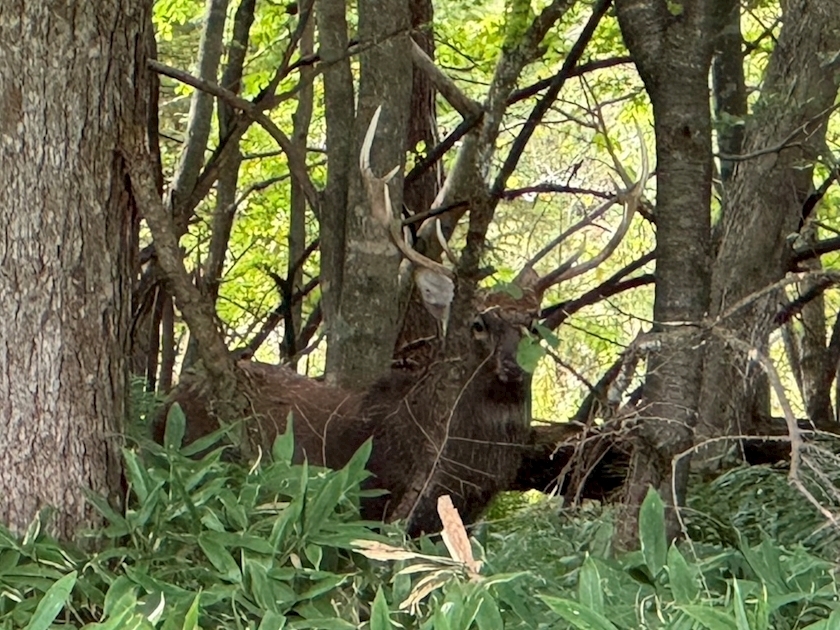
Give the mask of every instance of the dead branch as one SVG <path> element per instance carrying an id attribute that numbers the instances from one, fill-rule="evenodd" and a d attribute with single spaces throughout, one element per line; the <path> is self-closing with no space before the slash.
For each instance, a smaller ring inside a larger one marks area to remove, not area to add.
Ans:
<path id="1" fill-rule="evenodd" d="M 428 76 L 434 86 L 438 91 L 454 109 L 460 113 L 465 121 L 481 115 L 481 108 L 480 104 L 467 97 L 449 77 L 440 70 L 437 66 L 412 38 L 411 45 L 411 53 L 414 66 Z"/>

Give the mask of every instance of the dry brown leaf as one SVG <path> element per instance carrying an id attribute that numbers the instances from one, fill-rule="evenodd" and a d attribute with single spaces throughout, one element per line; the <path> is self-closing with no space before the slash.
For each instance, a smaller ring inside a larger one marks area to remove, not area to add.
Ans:
<path id="1" fill-rule="evenodd" d="M 416 584 L 409 595 L 398 607 L 402 610 L 408 610 L 416 615 L 419 603 L 432 592 L 445 585 L 452 576 L 452 572 L 448 570 L 442 570 L 425 577 Z"/>
<path id="2" fill-rule="evenodd" d="M 436 564 L 424 563 L 417 563 L 415 564 L 411 564 L 398 571 L 397 575 L 407 575 L 424 572 L 435 571 L 442 569 L 441 563 Z"/>
<path id="3" fill-rule="evenodd" d="M 351 543 L 359 553 L 371 559 L 383 561 L 393 561 L 414 559 L 424 557 L 420 554 L 414 553 L 399 547 L 376 541 L 366 540 L 355 540 Z"/>
<path id="4" fill-rule="evenodd" d="M 452 558 L 464 564 L 470 573 L 474 575 L 480 571 L 480 563 L 475 561 L 467 533 L 462 520 L 449 495 L 444 495 L 438 498 L 437 508 L 443 527 L 442 538 Z"/>

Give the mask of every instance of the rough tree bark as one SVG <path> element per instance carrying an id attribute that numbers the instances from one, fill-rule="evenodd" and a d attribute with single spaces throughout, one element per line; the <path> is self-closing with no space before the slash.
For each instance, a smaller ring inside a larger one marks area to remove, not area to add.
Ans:
<path id="1" fill-rule="evenodd" d="M 320 225 L 321 261 L 320 270 L 320 282 L 323 316 L 327 329 L 335 321 L 340 300 L 344 266 L 348 183 L 354 162 L 352 154 L 354 146 L 355 94 L 348 50 L 348 27 L 346 17 L 346 3 L 342 0 L 317 0 L 316 11 L 319 40 L 319 55 L 324 66 L 323 73 L 327 158 L 327 182 L 322 194 Z"/>
<path id="2" fill-rule="evenodd" d="M 118 497 L 121 472 L 118 437 L 126 409 L 126 342 L 130 296 L 129 249 L 133 210 L 119 148 L 128 137 L 146 135 L 149 78 L 145 66 L 146 29 L 151 28 L 151 2 L 94 3 L 69 0 L 60 6 L 39 0 L 5 2 L 0 17 L 0 254 L 0 445 L 0 520 L 20 532 L 44 505 L 56 506 L 55 532 L 64 539 L 98 520 L 82 496 L 81 487 Z"/>
<path id="3" fill-rule="evenodd" d="M 830 358 L 827 346 L 826 306 L 824 292 L 820 294 L 803 306 L 801 313 L 801 330 L 795 330 L 799 361 L 797 365 L 792 364 L 793 369 L 798 369 L 798 382 L 807 417 L 819 428 L 828 427 L 834 424 L 831 397 L 831 378 L 825 378 L 826 374 L 833 374 L 834 368 L 830 364 Z M 810 219 L 801 230 L 800 238 L 806 247 L 815 243 L 817 239 L 817 228 Z M 823 267 L 820 257 L 815 257 L 800 264 L 805 270 L 819 272 Z M 799 294 L 805 294 L 817 287 L 820 282 L 814 279 L 808 279 L 798 284 Z"/>
<path id="4" fill-rule="evenodd" d="M 749 368 L 743 355 L 728 348 L 723 337 L 732 336 L 766 352 L 769 333 L 775 325 L 771 319 L 782 296 L 777 292 L 766 293 L 729 312 L 740 301 L 780 280 L 790 267 L 792 251 L 787 238 L 798 231 L 802 208 L 812 188 L 813 163 L 823 150 L 828 109 L 834 104 L 840 78 L 840 59 L 836 54 L 840 46 L 840 4 L 806 0 L 794 0 L 785 4 L 781 31 L 765 74 L 761 95 L 747 121 L 742 157 L 727 194 L 727 211 L 722 218 L 720 247 L 713 267 L 710 313 L 717 323 L 706 351 L 701 408 L 701 435 L 722 435 L 747 428 L 742 423 L 768 415 L 768 397 L 759 368 Z"/>
<path id="5" fill-rule="evenodd" d="M 623 519 L 619 538 L 627 543 L 637 535 L 637 511 L 650 484 L 659 489 L 668 504 L 679 503 L 685 490 L 686 476 L 680 472 L 674 480 L 671 471 L 672 458 L 692 445 L 692 430 L 697 420 L 702 363 L 699 323 L 708 309 L 711 176 L 712 172 L 711 123 L 708 82 L 714 33 L 713 2 L 666 2 L 659 0 L 617 0 L 616 7 L 621 29 L 653 105 L 657 163 L 656 228 L 656 288 L 654 304 L 654 331 L 660 333 L 660 348 L 649 356 L 642 415 L 623 500 L 631 517 Z M 677 532 L 672 518 L 671 535 Z"/>
<path id="6" fill-rule="evenodd" d="M 427 74 L 415 69 L 412 75 L 411 103 L 406 142 L 406 151 L 415 154 L 418 158 L 428 153 L 435 144 L 437 133 L 434 86 Z M 412 182 L 406 184 L 404 192 L 404 203 L 411 211 L 418 213 L 429 209 L 437 193 L 441 179 L 441 168 L 439 163 Z M 434 59 L 435 48 L 433 22 L 434 10 L 431 0 L 410 0 L 412 39 L 430 59 Z M 424 147 L 424 151 L 417 151 L 420 146 Z"/>
<path id="7" fill-rule="evenodd" d="M 386 227 L 372 219 L 368 197 L 356 167 L 349 176 L 345 224 L 343 269 L 338 304 L 327 323 L 330 337 L 327 353 L 327 378 L 351 389 L 369 385 L 390 368 L 398 321 L 398 251 L 390 241 Z M 409 32 L 410 18 L 408 0 L 360 0 L 359 5 L 359 35 L 363 48 L 360 57 L 360 84 L 351 163 L 355 165 L 365 132 L 376 108 L 382 105 L 382 113 L 371 155 L 372 167 L 379 177 L 397 166 L 391 186 L 391 199 L 396 212 L 401 208 L 403 175 L 405 160 L 405 138 L 410 102 L 412 75 Z"/>
<path id="8" fill-rule="evenodd" d="M 744 59 L 743 44 L 740 22 L 741 15 L 740 0 L 726 0 L 718 6 L 719 23 L 712 69 L 712 82 L 718 151 L 722 154 L 731 156 L 740 154 L 743 140 L 744 118 L 747 113 L 747 95 L 743 63 Z M 720 178 L 724 189 L 731 179 L 736 167 L 736 161 L 722 157 L 720 161 Z"/>

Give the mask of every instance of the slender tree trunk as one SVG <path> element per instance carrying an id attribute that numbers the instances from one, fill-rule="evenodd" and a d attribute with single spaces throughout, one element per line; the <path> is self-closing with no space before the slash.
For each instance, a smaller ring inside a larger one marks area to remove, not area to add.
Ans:
<path id="1" fill-rule="evenodd" d="M 328 325 L 330 334 L 327 355 L 327 375 L 343 386 L 360 387 L 370 384 L 390 368 L 398 321 L 398 250 L 389 240 L 387 228 L 373 219 L 358 167 L 349 174 L 343 264 L 339 306 Z M 408 0 L 360 0 L 359 5 L 359 38 L 368 46 L 360 56 L 360 79 L 357 117 L 354 134 L 353 154 L 356 158 L 375 108 L 382 106 L 382 113 L 371 152 L 372 167 L 379 177 L 396 167 L 400 167 L 389 186 L 395 211 L 401 209 L 405 138 L 410 102 L 412 71 L 409 34 L 410 18 Z"/>
<path id="2" fill-rule="evenodd" d="M 146 391 L 155 391 L 158 377 L 159 333 L 160 322 L 157 318 L 160 312 L 159 303 L 159 293 L 162 285 L 153 279 L 152 273 L 143 274 L 143 263 L 140 259 L 140 227 L 142 218 L 139 213 L 135 213 L 130 246 L 132 287 L 131 310 L 133 315 L 129 335 L 129 370 L 132 375 L 144 377 Z M 159 114 L 158 109 L 160 85 L 159 76 L 150 72 L 148 84 L 149 94 L 147 132 L 150 151 L 155 160 L 156 184 L 159 195 L 163 192 L 163 178 L 159 137 Z M 146 30 L 148 57 L 157 60 L 157 48 L 154 29 L 151 25 Z"/>
<path id="3" fill-rule="evenodd" d="M 320 219 L 320 247 L 321 251 L 320 282 L 324 323 L 331 342 L 341 296 L 344 267 L 348 182 L 354 162 L 352 154 L 354 147 L 355 93 L 348 52 L 348 27 L 346 17 L 346 2 L 342 0 L 317 0 L 316 8 L 319 42 L 319 54 L 324 66 L 323 76 L 327 155 L 327 177 Z M 328 377 L 331 377 L 331 358 L 334 362 L 336 355 L 334 351 L 327 359 Z"/>
<path id="4" fill-rule="evenodd" d="M 286 278 L 289 290 L 287 295 L 283 297 L 287 314 L 284 330 L 282 353 L 291 359 L 291 366 L 296 369 L 298 360 L 295 356 L 299 350 L 296 345 L 302 324 L 303 300 L 294 301 L 294 295 L 302 290 L 303 266 L 300 262 L 306 248 L 306 202 L 304 190 L 293 178 L 291 183 L 290 198 L 290 211 L 288 259 Z M 301 81 L 297 108 L 293 117 L 293 132 L 291 138 L 301 155 L 305 156 L 307 152 L 307 140 L 312 117 L 314 96 L 314 69 L 303 67 L 301 71 Z M 303 32 L 300 43 L 300 53 L 303 58 L 314 53 L 314 19 L 311 19 Z"/>
<path id="5" fill-rule="evenodd" d="M 170 197 L 169 206 L 173 207 L 193 191 L 202 168 L 212 125 L 214 96 L 195 88 L 192 94 L 185 141 L 168 193 Z M 218 71 L 222 50 L 228 0 L 207 0 L 204 27 L 201 37 L 197 62 L 197 74 L 201 79 L 214 83 L 218 83 Z M 228 233 L 224 232 L 224 225 L 231 226 L 218 202 L 214 216 L 214 227 L 207 269 L 212 275 L 217 268 L 220 274 L 223 265 Z M 238 141 L 228 161 L 220 171 L 217 187 L 219 201 L 224 203 L 230 195 L 231 187 L 235 190 L 239 161 Z M 183 363 L 184 367 L 190 367 L 197 358 L 196 339 L 191 333 Z M 215 293 L 214 278 L 210 278 L 209 287 Z M 202 290 L 208 289 L 208 284 L 199 279 Z M 228 131 L 220 126 L 220 132 Z"/>
<path id="6" fill-rule="evenodd" d="M 214 303 L 217 299 L 236 209 L 235 205 L 241 155 L 237 142 L 231 158 L 221 167 L 217 184 L 216 207 L 213 215 L 211 239 L 206 262 L 201 280 L 201 289 Z M 250 29 L 254 20 L 255 0 L 245 0 L 237 7 L 227 61 L 221 80 L 221 86 L 237 95 L 240 91 L 243 69 L 249 41 Z M 220 143 L 228 136 L 234 123 L 234 109 L 220 98 L 217 104 Z"/>
<path id="7" fill-rule="evenodd" d="M 743 62 L 743 41 L 740 24 L 740 0 L 723 0 L 718 10 L 720 17 L 716 47 L 712 68 L 712 82 L 714 101 L 715 124 L 717 131 L 717 142 L 719 153 L 730 156 L 740 154 L 744 136 L 744 122 L 747 112 L 747 96 Z M 731 159 L 721 158 L 720 165 L 720 178 L 724 189 L 733 176 L 737 163 Z"/>
<path id="8" fill-rule="evenodd" d="M 126 407 L 126 360 L 130 286 L 129 270 L 132 206 L 120 149 L 125 138 L 146 135 L 149 75 L 144 68 L 151 2 L 93 3 L 69 0 L 60 6 L 39 0 L 5 1 L 0 17 L 0 189 L 0 257 L 3 261 L 0 283 L 0 521 L 21 532 L 43 506 L 56 506 L 55 532 L 65 538 L 98 520 L 83 498 L 81 488 L 118 497 L 120 482 L 119 438 Z"/>
<path id="9" fill-rule="evenodd" d="M 437 137 L 435 101 L 435 90 L 427 74 L 415 70 L 412 75 L 412 85 L 410 114 L 408 122 L 406 151 L 415 154 L 418 160 L 434 147 Z M 440 183 L 441 168 L 439 162 L 436 167 L 428 169 L 425 173 L 411 183 L 406 185 L 404 192 L 404 203 L 412 212 L 419 213 L 429 209 L 437 193 Z M 430 58 L 434 60 L 434 51 L 433 6 L 431 0 L 410 0 L 412 39 Z"/>
<path id="10" fill-rule="evenodd" d="M 827 344 L 826 308 L 824 293 L 820 294 L 803 306 L 801 313 L 801 330 L 798 335 L 800 377 L 799 382 L 807 416 L 817 427 L 826 428 L 834 424 L 831 397 L 831 379 L 826 379 L 825 374 L 833 374 L 833 370 L 829 363 L 830 359 Z M 816 226 L 809 220 L 801 232 L 801 239 L 806 246 L 811 245 L 817 241 Z M 822 269 L 822 262 L 818 256 L 803 263 L 804 269 L 817 272 Z M 815 288 L 817 281 L 810 279 L 799 284 L 799 293 L 803 294 Z"/>

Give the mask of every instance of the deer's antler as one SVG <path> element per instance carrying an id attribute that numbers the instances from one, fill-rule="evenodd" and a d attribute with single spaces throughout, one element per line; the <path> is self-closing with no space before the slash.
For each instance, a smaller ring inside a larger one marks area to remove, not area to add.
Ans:
<path id="1" fill-rule="evenodd" d="M 454 272 L 441 264 L 419 253 L 403 238 L 400 220 L 394 216 L 389 192 L 388 183 L 398 171 L 398 165 L 382 178 L 378 178 L 373 174 L 370 164 L 370 152 L 381 112 L 381 106 L 376 109 L 365 136 L 360 154 L 360 169 L 368 195 L 374 220 L 387 227 L 388 233 L 393 243 L 414 266 L 414 279 L 427 310 L 440 322 L 442 331 L 445 335 L 451 302 L 454 296 Z M 447 246 L 438 226 L 438 236 L 448 256 L 454 257 Z"/>
<path id="2" fill-rule="evenodd" d="M 640 130 L 637 126 L 641 148 L 641 171 L 638 181 L 609 199 L 584 218 L 555 239 L 527 263 L 514 282 L 524 287 L 530 288 L 540 295 L 550 287 L 594 269 L 612 254 L 623 239 L 629 229 L 633 217 L 641 202 L 644 187 L 650 174 L 647 149 Z M 582 248 L 566 260 L 556 269 L 542 277 L 536 276 L 533 272 L 533 265 L 570 235 L 591 224 L 594 220 L 602 215 L 615 203 L 623 203 L 625 209 L 622 220 L 604 249 L 591 259 L 581 264 L 576 264 L 583 252 Z"/>

